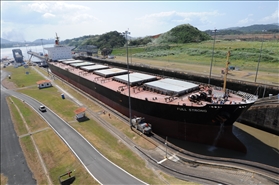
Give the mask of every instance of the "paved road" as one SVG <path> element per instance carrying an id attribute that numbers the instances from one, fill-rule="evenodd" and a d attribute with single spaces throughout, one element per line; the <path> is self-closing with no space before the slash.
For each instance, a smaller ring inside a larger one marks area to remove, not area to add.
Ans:
<path id="1" fill-rule="evenodd" d="M 19 140 L 15 131 L 6 100 L 7 95 L 2 89 L 3 87 L 1 86 L 1 171 L 8 179 L 8 184 L 26 184 L 30 185 L 32 184 L 36 184 L 36 180 L 32 178 L 32 173 L 27 165 L 25 158 L 19 143 Z M 5 74 L 1 71 L 1 81 Z"/>
<path id="2" fill-rule="evenodd" d="M 91 175 L 101 184 L 145 184 L 145 183 L 129 174 L 115 165 L 109 161 L 101 154 L 84 138 L 72 128 L 69 124 L 65 122 L 61 119 L 53 112 L 47 108 L 47 112 L 41 113 L 38 109 L 40 103 L 37 101 L 23 94 L 18 93 L 14 91 L 8 90 L 4 88 L 1 88 L 1 92 L 9 94 L 23 100 L 37 111 L 49 124 L 76 155 L 80 160 Z"/>

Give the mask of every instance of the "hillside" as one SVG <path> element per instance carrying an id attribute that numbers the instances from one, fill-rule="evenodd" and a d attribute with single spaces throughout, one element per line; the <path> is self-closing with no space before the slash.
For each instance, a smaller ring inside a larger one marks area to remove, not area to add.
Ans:
<path id="1" fill-rule="evenodd" d="M 181 44 L 194 42 L 198 42 L 208 40 L 212 39 L 211 38 L 209 35 L 201 31 L 194 27 L 189 24 L 183 24 L 173 28 L 169 31 L 161 35 L 157 38 L 156 39 L 156 43 L 174 43 Z"/>
<path id="2" fill-rule="evenodd" d="M 151 43 L 159 44 L 176 43 L 183 43 L 198 42 L 211 39 L 211 37 L 205 33 L 192 26 L 188 24 L 183 24 L 173 28 L 169 31 L 165 33 L 154 36 L 149 36 L 142 38 L 138 38 L 129 40 L 129 45 L 134 46 L 145 45 Z M 123 47 L 125 44 L 125 36 L 120 33 L 116 31 L 113 31 L 100 35 L 85 36 L 78 38 L 65 40 L 63 43 L 72 46 L 76 46 L 76 47 L 84 45 L 94 45 L 101 49 L 106 48 L 112 49 L 114 48 Z"/>
<path id="3" fill-rule="evenodd" d="M 85 36 L 77 38 L 72 39 L 68 39 L 60 43 L 64 44 L 77 47 L 85 45 L 94 45 L 101 49 L 107 48 L 110 49 L 119 47 L 123 47 L 125 43 L 125 37 L 120 33 L 116 31 L 113 31 L 100 35 Z"/>
<path id="4" fill-rule="evenodd" d="M 6 39 L 1 38 L 1 44 L 9 44 L 13 43 L 13 42 Z"/>

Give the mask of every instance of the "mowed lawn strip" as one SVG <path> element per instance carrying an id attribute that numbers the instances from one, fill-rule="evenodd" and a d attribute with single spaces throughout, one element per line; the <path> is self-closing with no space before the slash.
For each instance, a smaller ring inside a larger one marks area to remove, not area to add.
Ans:
<path id="1" fill-rule="evenodd" d="M 75 170 L 73 174 L 77 176 L 76 180 L 73 184 L 98 184 L 89 174 L 83 167 L 80 162 L 54 131 L 50 129 L 46 129 L 48 130 L 43 130 L 32 135 L 41 155 L 49 173 L 53 184 L 59 184 L 58 177 L 63 174 L 71 170 Z M 47 180 L 34 146 L 29 135 L 20 138 L 19 140 L 26 159 L 29 167 L 33 173 L 34 177 L 37 181 L 37 184 L 47 184 Z M 30 125 L 34 125 L 34 127 L 39 128 L 43 125 L 48 126 L 45 122 L 33 109 L 29 107 L 25 107 L 25 103 L 16 99 L 17 98 L 12 97 L 13 104 L 10 100 L 8 103 L 10 108 L 14 107 L 14 104 L 19 107 L 24 107 L 25 111 L 21 112 L 24 118 L 31 114 L 34 118 L 30 121 Z M 13 121 L 15 126 L 22 124 L 24 124 L 21 117 L 13 117 Z M 11 109 L 13 113 L 17 112 L 19 111 Z"/>
<path id="2" fill-rule="evenodd" d="M 19 103 L 22 102 L 22 101 L 16 98 L 12 97 L 11 98 L 7 97 L 6 100 L 8 103 L 12 120 L 14 123 L 17 122 L 14 124 L 14 128 L 18 136 L 20 136 L 24 134 L 28 134 L 28 131 L 24 123 L 21 118 L 20 113 L 17 109 L 16 106 L 11 106 L 11 104 L 14 104 L 10 101 L 13 101 L 15 105 L 20 109 L 20 108 L 24 107 L 24 105 Z M 22 110 L 23 112 L 25 111 L 23 110 Z M 22 121 L 19 121 L 20 120 Z"/>

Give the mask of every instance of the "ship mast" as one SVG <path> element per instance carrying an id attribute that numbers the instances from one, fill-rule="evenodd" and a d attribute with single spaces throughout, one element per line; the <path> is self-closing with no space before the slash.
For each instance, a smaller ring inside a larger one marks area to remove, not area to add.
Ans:
<path id="1" fill-rule="evenodd" d="M 225 70 L 224 79 L 223 86 L 223 90 L 226 94 L 226 83 L 228 71 L 228 66 L 230 62 L 229 63 L 230 51 L 228 51 L 227 56 L 226 66 Z"/>

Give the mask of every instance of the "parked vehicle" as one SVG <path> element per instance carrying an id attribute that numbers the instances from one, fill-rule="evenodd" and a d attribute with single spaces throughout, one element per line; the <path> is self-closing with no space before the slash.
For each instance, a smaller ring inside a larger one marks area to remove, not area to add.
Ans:
<path id="1" fill-rule="evenodd" d="M 41 111 L 42 112 L 46 112 L 46 107 L 42 105 L 39 107 L 40 112 Z"/>
<path id="2" fill-rule="evenodd" d="M 145 119 L 142 117 L 136 117 L 131 120 L 132 122 L 133 127 L 134 127 L 138 130 L 142 132 L 144 134 L 150 134 L 152 130 L 151 128 L 151 124 L 145 122 Z"/>

